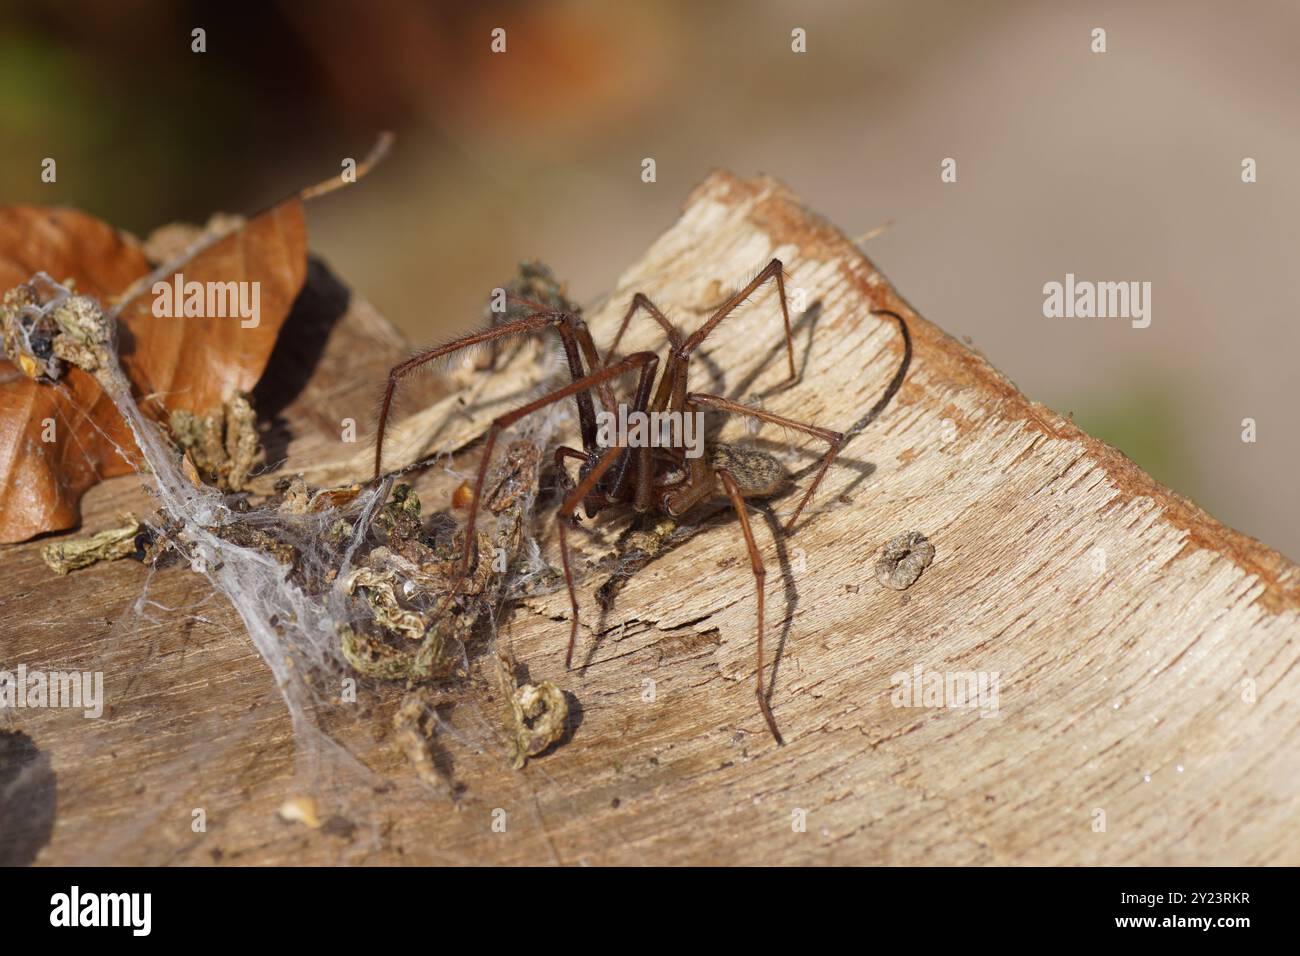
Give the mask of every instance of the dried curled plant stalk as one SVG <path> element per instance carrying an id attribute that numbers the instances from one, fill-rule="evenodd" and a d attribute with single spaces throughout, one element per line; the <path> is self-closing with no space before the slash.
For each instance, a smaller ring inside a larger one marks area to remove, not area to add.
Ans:
<path id="1" fill-rule="evenodd" d="M 515 676 L 517 666 L 512 657 L 503 652 L 498 657 L 498 675 L 506 706 L 505 725 L 515 751 L 513 766 L 518 769 L 524 766 L 528 758 L 543 753 L 563 737 L 568 724 L 568 704 L 564 692 L 551 681 L 519 684 Z"/>
<path id="2" fill-rule="evenodd" d="M 145 529 L 140 520 L 130 513 L 121 516 L 122 525 L 84 537 L 59 540 L 46 545 L 42 550 L 42 556 L 47 565 L 58 574 L 63 575 L 102 561 L 110 561 L 128 557 L 143 557 L 142 545 L 145 539 Z"/>
<path id="3" fill-rule="evenodd" d="M 901 534 L 890 540 L 883 549 L 876 565 L 876 576 L 881 585 L 896 590 L 905 590 L 911 587 L 934 559 L 935 549 L 926 536 L 919 532 L 913 531 Z"/>
<path id="4" fill-rule="evenodd" d="M 445 762 L 441 760 L 436 739 L 439 719 L 436 708 L 444 702 L 444 696 L 431 687 L 419 687 L 407 693 L 393 718 L 393 727 L 397 744 L 410 763 L 418 778 L 433 791 L 451 799 L 457 796 L 457 788 Z"/>

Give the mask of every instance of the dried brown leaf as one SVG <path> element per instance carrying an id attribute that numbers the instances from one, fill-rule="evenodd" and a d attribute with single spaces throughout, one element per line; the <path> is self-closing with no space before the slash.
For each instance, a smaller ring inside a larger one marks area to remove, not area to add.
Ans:
<path id="1" fill-rule="evenodd" d="M 27 207 L 0 207 L 0 292 L 16 286 L 42 271 L 109 306 L 130 289 L 133 297 L 120 308 L 119 342 L 122 364 L 146 412 L 161 418 L 175 408 L 206 414 L 240 392 L 251 391 L 264 370 L 279 331 L 306 277 L 306 233 L 301 201 L 295 197 L 276 206 L 198 252 L 166 275 L 182 272 L 187 282 L 260 282 L 260 321 L 256 327 L 243 328 L 239 319 L 159 318 L 152 315 L 152 290 L 131 288 L 150 274 L 149 261 L 136 241 L 91 216 L 74 210 Z M 72 366 L 57 384 L 40 384 L 0 357 L 0 543 L 11 543 L 77 524 L 79 498 L 99 480 L 133 470 L 118 448 L 135 457 L 134 443 L 115 408 L 90 375 Z"/>

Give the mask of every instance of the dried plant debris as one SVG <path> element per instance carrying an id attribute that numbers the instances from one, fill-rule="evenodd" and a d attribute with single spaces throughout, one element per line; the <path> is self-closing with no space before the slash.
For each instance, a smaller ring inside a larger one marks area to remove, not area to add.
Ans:
<path id="1" fill-rule="evenodd" d="M 421 687 L 407 693 L 392 720 L 397 744 L 407 758 L 419 779 L 434 792 L 451 799 L 456 797 L 457 789 L 447 764 L 437 742 L 439 720 L 436 708 L 445 702 L 443 695 L 431 688 Z"/>
<path id="2" fill-rule="evenodd" d="M 266 502 L 282 515 L 289 516 L 319 515 L 332 511 L 345 509 L 359 498 L 364 488 L 359 482 L 337 487 L 314 490 L 308 486 L 303 476 L 299 475 L 280 478 L 273 487 L 274 495 Z M 351 525 L 340 518 L 340 522 L 351 532 Z"/>
<path id="3" fill-rule="evenodd" d="M 151 565 L 178 560 L 213 582 L 230 600 L 277 679 L 298 733 L 320 725 L 321 709 L 335 698 L 338 677 L 351 671 L 374 681 L 402 683 L 405 696 L 394 723 L 397 742 L 425 784 L 455 793 L 435 739 L 441 720 L 435 707 L 453 700 L 479 660 L 492 667 L 498 613 L 505 602 L 538 587 L 556 586 L 561 574 L 544 562 L 530 532 L 532 510 L 539 492 L 541 451 L 533 437 L 509 443 L 485 478 L 472 562 L 463 574 L 464 533 L 451 508 L 429 515 L 410 485 L 311 487 L 301 475 L 282 477 L 267 496 L 249 491 L 248 476 L 261 459 L 254 410 L 242 392 L 203 415 L 171 409 L 163 427 L 135 403 L 135 388 L 116 359 L 113 328 L 96 302 L 39 276 L 10 293 L 0 314 L 7 349 L 29 374 L 66 387 L 60 376 L 90 374 L 114 403 L 130 438 L 114 451 L 141 454 L 135 469 L 150 477 L 159 505 L 158 514 L 82 539 L 52 543 L 45 557 L 58 574 L 111 558 L 133 556 Z M 566 695 L 552 683 L 515 685 L 509 687 L 511 752 L 517 766 L 561 740 L 567 720 Z M 545 273 L 532 272 L 528 294 L 552 301 L 563 292 Z M 320 815 L 298 805 L 282 815 L 308 826 L 319 825 Z"/>
<path id="4" fill-rule="evenodd" d="M 518 770 L 524 766 L 528 758 L 540 755 L 563 737 L 567 727 L 568 705 L 563 691 L 550 681 L 519 684 L 515 676 L 517 665 L 511 657 L 504 653 L 498 656 L 500 685 L 506 708 L 505 719 L 506 730 L 514 747 L 513 767 Z"/>
<path id="5" fill-rule="evenodd" d="M 440 792 L 455 793 L 449 778 L 439 767 L 433 738 L 438 725 L 433 703 L 445 700 L 448 687 L 469 677 L 467 647 L 490 643 L 493 615 L 523 577 L 555 575 L 546 565 L 536 572 L 521 562 L 530 511 L 537 487 L 540 453 L 535 445 L 522 441 L 510 444 L 485 485 L 484 512 L 496 517 L 490 529 L 478 532 L 478 556 L 452 601 L 447 598 L 460 575 L 463 536 L 448 511 L 424 519 L 420 498 L 410 485 L 398 485 L 368 523 L 355 510 L 361 486 L 313 490 L 300 475 L 279 480 L 272 495 L 253 504 L 243 495 L 224 495 L 237 519 L 202 526 L 214 538 L 263 555 L 282 567 L 284 578 L 306 593 L 326 599 L 331 590 L 345 599 L 337 631 L 339 656 L 356 672 L 370 679 L 406 683 L 408 693 L 394 721 L 397 743 L 423 781 Z M 59 542 L 47 548 L 47 561 L 61 573 L 110 557 L 134 555 L 154 564 L 172 553 L 192 563 L 200 560 L 194 533 L 160 515 L 149 524 L 134 519 L 83 541 Z M 512 751 L 516 764 L 552 745 L 562 735 L 568 710 L 563 693 L 552 684 L 510 686 Z"/>
<path id="6" fill-rule="evenodd" d="M 102 561 L 111 561 L 129 557 L 143 558 L 142 544 L 145 530 L 138 518 L 131 514 L 121 516 L 121 525 L 85 537 L 61 540 L 46 545 L 42 550 L 42 556 L 47 565 L 59 575 L 65 575 L 74 570 L 85 568 Z"/>
<path id="7" fill-rule="evenodd" d="M 354 621 L 340 630 L 342 651 L 349 664 L 361 675 L 382 680 L 424 681 L 464 675 L 465 646 L 479 617 L 472 603 L 450 603 L 443 599 L 455 584 L 456 567 L 448 548 L 424 531 L 419 498 L 410 486 L 400 484 L 372 523 L 372 531 L 382 536 L 385 543 L 373 548 L 342 581 L 343 592 L 354 599 Z"/>
<path id="8" fill-rule="evenodd" d="M 120 371 L 155 420 L 180 405 L 200 411 L 217 408 L 233 389 L 252 390 L 268 361 L 279 330 L 306 276 L 306 233 L 297 199 L 265 213 L 174 267 L 191 283 L 251 284 L 260 290 L 257 327 L 187 313 L 161 320 L 153 314 L 152 283 L 164 274 L 153 270 L 138 243 L 97 220 L 72 210 L 0 206 L 0 291 L 7 290 L 0 312 L 0 335 L 5 343 L 0 372 L 11 362 L 20 374 L 0 375 L 0 542 L 14 542 L 76 525 L 80 496 L 99 481 L 136 470 L 139 461 L 132 431 L 105 396 L 103 369 L 117 366 L 113 345 L 118 337 L 129 343 Z M 44 454 L 35 457 L 21 451 L 32 442 L 42 442 Z M 49 419 L 59 424 L 52 432 L 47 429 Z"/>
<path id="9" fill-rule="evenodd" d="M 374 526 L 386 534 L 391 551 L 415 565 L 424 565 L 434 562 L 440 557 L 450 558 L 452 554 L 449 548 L 440 551 L 437 540 L 425 532 L 422 516 L 422 503 L 410 485 L 402 484 L 395 487 L 389 499 L 375 519 Z"/>
<path id="10" fill-rule="evenodd" d="M 259 527 L 253 524 L 235 522 L 207 528 L 208 531 L 224 540 L 243 548 L 254 550 L 270 557 L 290 570 L 290 575 L 301 571 L 300 560 L 302 552 L 297 545 L 271 527 Z M 298 574 L 296 580 L 303 582 L 302 574 Z"/>
<path id="11" fill-rule="evenodd" d="M 894 536 L 884 547 L 876 565 L 876 576 L 881 585 L 896 590 L 905 590 L 911 587 L 934 559 L 935 548 L 921 532 L 913 531 Z"/>
<path id="12" fill-rule="evenodd" d="M 30 280 L 6 292 L 0 302 L 0 330 L 3 334 L 4 353 L 27 377 L 43 383 L 53 383 L 62 378 L 67 363 L 93 373 L 110 365 L 113 361 L 108 351 L 113 335 L 112 323 L 93 299 L 75 294 L 71 286 L 60 286 L 43 273 L 39 273 Z"/>
<path id="13" fill-rule="evenodd" d="M 490 476 L 486 510 L 496 515 L 495 533 L 477 533 L 477 558 L 457 592 L 458 600 L 450 603 L 443 599 L 459 580 L 463 538 L 453 521 L 441 522 L 445 532 L 438 536 L 426 530 L 419 497 L 409 485 L 398 485 L 373 521 L 373 530 L 385 541 L 365 555 L 343 581 L 343 590 L 365 606 L 358 623 L 342 632 L 344 653 L 354 668 L 365 676 L 418 681 L 447 676 L 464 657 L 464 647 L 487 612 L 494 611 L 502 599 L 525 537 L 527 515 L 536 486 L 539 452 L 528 442 L 511 443 L 502 462 Z"/>
<path id="14" fill-rule="evenodd" d="M 534 571 L 521 561 L 527 536 L 527 523 L 537 488 L 540 454 L 534 443 L 513 442 L 485 482 L 484 511 L 496 517 L 494 530 L 477 532 L 477 554 L 466 578 L 460 581 L 463 535 L 446 511 L 425 520 L 419 496 L 410 485 L 398 485 L 373 520 L 372 533 L 380 541 L 341 580 L 342 591 L 355 601 L 349 624 L 340 630 L 342 653 L 354 670 L 371 679 L 408 682 L 408 693 L 394 720 L 400 745 L 421 780 L 434 789 L 455 795 L 448 774 L 438 766 L 434 741 L 437 725 L 435 703 L 443 699 L 442 684 L 469 677 L 468 650 L 490 641 L 493 616 L 504 600 L 515 595 L 526 580 L 553 577 L 556 572 L 546 566 Z M 516 766 L 555 743 L 562 734 L 568 710 L 563 693 L 552 684 L 518 687 L 511 683 L 507 695 L 511 703 L 511 739 Z M 454 602 L 446 599 L 459 580 Z"/>
<path id="15" fill-rule="evenodd" d="M 164 229 L 144 243 L 74 208 L 0 205 L 0 290 L 11 290 L 0 310 L 4 354 L 22 374 L 4 374 L 8 361 L 0 356 L 0 543 L 14 543 L 77 524 L 80 497 L 100 480 L 140 470 L 134 425 L 123 420 L 123 402 L 135 405 L 133 395 L 147 396 L 148 418 L 165 420 L 176 406 L 202 411 L 218 408 L 234 389 L 251 391 L 265 371 L 281 329 L 307 278 L 307 236 L 302 203 L 358 181 L 385 155 L 394 138 L 384 133 L 351 177 L 336 175 L 299 191 L 249 219 L 218 214 L 203 228 L 179 226 Z M 163 321 L 154 287 L 169 279 L 178 291 L 202 286 L 209 292 L 201 309 L 172 302 Z M 216 290 L 253 290 L 254 302 L 238 302 L 239 321 L 232 321 L 230 301 L 216 302 Z M 119 368 L 111 345 L 119 330 L 130 345 Z M 101 374 L 109 363 L 119 379 L 110 395 Z M 46 445 L 41 456 L 26 453 L 35 441 Z M 60 425 L 51 436 L 46 425 L 52 419 Z"/>
<path id="16" fill-rule="evenodd" d="M 188 410 L 178 409 L 171 412 L 169 425 L 172 436 L 181 451 L 188 456 L 200 478 L 225 491 L 244 491 L 253 469 L 265 460 L 256 427 L 256 414 L 246 395 L 238 393 L 217 411 L 207 415 L 198 415 Z"/>
<path id="17" fill-rule="evenodd" d="M 383 629 L 413 641 L 421 641 L 428 626 L 423 617 L 413 611 L 405 610 L 400 606 L 395 590 L 398 572 L 394 569 L 378 572 L 372 567 L 363 567 L 353 571 L 343 583 L 344 593 L 355 594 L 358 588 L 363 589 L 375 621 Z"/>
<path id="18" fill-rule="evenodd" d="M 344 592 L 357 595 L 365 606 L 361 622 L 340 628 L 341 650 L 346 660 L 359 674 L 381 680 L 418 682 L 465 676 L 465 647 L 478 620 L 475 614 L 458 613 L 454 606 L 445 606 L 441 591 L 427 586 L 432 579 L 425 577 L 420 585 L 421 572 L 412 566 L 380 572 L 370 565 L 358 569 L 344 581 Z M 369 565 L 382 563 L 391 552 L 379 548 L 366 559 Z"/>

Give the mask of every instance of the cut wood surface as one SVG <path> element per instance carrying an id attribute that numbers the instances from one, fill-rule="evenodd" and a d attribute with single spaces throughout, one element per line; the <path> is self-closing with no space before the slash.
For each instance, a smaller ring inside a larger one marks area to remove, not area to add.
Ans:
<path id="1" fill-rule="evenodd" d="M 499 637 L 533 678 L 554 680 L 575 702 L 567 739 L 517 772 L 488 736 L 446 751 L 462 795 L 454 804 L 416 785 L 388 730 L 401 688 L 384 691 L 349 744 L 386 782 L 377 828 L 291 826 L 274 812 L 296 790 L 290 722 L 267 670 L 226 602 L 197 574 L 118 561 L 56 579 L 39 558 L 40 541 L 0 551 L 0 667 L 104 670 L 109 708 L 99 721 L 52 710 L 13 711 L 0 726 L 0 861 L 48 863 L 463 863 L 1300 864 L 1300 578 L 1293 564 L 1160 486 L 1125 457 L 1024 396 L 985 360 L 914 313 L 868 259 L 778 183 L 715 174 L 690 196 L 681 219 L 622 277 L 606 303 L 587 316 L 599 342 L 607 342 L 633 293 L 643 291 L 688 330 L 773 256 L 783 259 L 795 304 L 797 383 L 787 388 L 777 299 L 767 292 L 716 329 L 691 385 L 804 421 L 844 430 L 877 399 L 902 356 L 896 325 L 870 310 L 892 308 L 909 319 L 916 351 L 905 385 L 881 417 L 845 449 L 792 538 L 757 507 L 750 514 L 767 568 L 767 679 L 785 747 L 771 740 L 753 700 L 755 586 L 737 522 L 722 516 L 632 578 L 603 618 L 592 596 L 625 518 L 610 514 L 576 536 L 583 622 L 573 671 L 563 669 L 569 610 L 564 591 L 522 600 L 502 621 Z M 363 477 L 374 395 L 404 344 L 383 319 L 315 263 L 256 399 L 260 413 L 275 419 L 270 453 L 286 473 Z M 442 389 L 442 425 L 418 422 L 407 445 L 460 449 L 536 383 L 537 355 L 525 347 L 495 375 L 463 368 Z M 923 675 L 997 674 L 996 707 L 900 706 L 898 684 L 917 670 Z M 883 589 L 873 567 L 885 542 L 910 530 L 926 534 L 937 557 L 908 591 Z M 150 510 L 137 479 L 125 476 L 88 494 L 83 528 L 98 531 L 124 509 Z M 802 467 L 820 451 L 792 434 L 728 423 L 723 438 L 746 438 Z M 488 720 L 498 711 L 491 684 L 471 682 L 462 709 Z M 634 325 L 622 351 L 663 345 L 650 321 Z M 339 422 L 356 418 L 362 442 L 339 453 Z M 558 566 L 549 514 L 536 522 L 548 562 Z M 435 502 L 453 478 L 442 474 L 420 486 Z M 191 829 L 193 809 L 205 809 L 206 833 Z M 454 462 L 464 472 L 478 453 L 471 445 Z"/>

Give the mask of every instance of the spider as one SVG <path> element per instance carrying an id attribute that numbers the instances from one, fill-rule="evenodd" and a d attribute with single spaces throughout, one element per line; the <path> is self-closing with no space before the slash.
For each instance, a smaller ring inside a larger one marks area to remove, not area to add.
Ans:
<path id="1" fill-rule="evenodd" d="M 447 599 L 455 595 L 475 560 L 477 512 L 493 451 L 501 432 L 538 410 L 572 397 L 576 404 L 582 449 L 561 446 L 553 453 L 564 497 L 555 515 L 564 574 L 572 611 L 565 667 L 571 667 L 579 623 L 579 608 L 565 529 L 577 522 L 575 510 L 581 505 L 589 519 L 614 506 L 629 508 L 639 516 L 664 516 L 673 521 L 724 495 L 736 514 L 752 568 L 757 591 L 755 692 L 759 709 L 777 745 L 784 744 L 763 689 L 763 660 L 765 567 L 749 521 L 745 499 L 770 500 L 790 490 L 794 481 L 816 472 L 783 529 L 792 535 L 802 513 L 845 443 L 874 419 L 900 388 L 911 360 L 911 339 L 905 319 L 884 308 L 871 313 L 896 319 L 905 347 L 901 364 L 877 403 L 845 433 L 798 421 L 716 395 L 689 390 L 690 358 L 716 327 L 766 283 L 775 283 L 782 313 L 789 378 L 778 387 L 785 388 L 797 380 L 791 324 L 781 261 L 773 258 L 749 283 L 725 300 L 693 333 L 686 337 L 645 294 L 636 293 L 604 358 L 599 355 L 585 321 L 574 311 L 546 307 L 518 296 L 509 297 L 532 313 L 419 353 L 391 369 L 380 408 L 375 451 L 375 480 L 381 476 L 384 435 L 395 389 L 402 378 L 418 368 L 458 351 L 511 336 L 555 330 L 561 338 L 571 382 L 494 419 L 488 431 L 470 502 L 459 576 Z M 668 436 L 668 445 L 653 448 L 650 443 L 602 445 L 598 440 L 596 399 L 609 414 L 616 414 L 612 384 L 633 371 L 636 375 L 630 412 L 692 414 L 707 410 L 744 416 L 795 430 L 826 444 L 819 462 L 792 475 L 778 458 L 756 448 L 713 442 L 699 455 L 688 457 L 681 428 Z M 654 351 L 640 351 L 616 359 L 618 345 L 633 318 L 644 311 L 663 331 L 669 345 L 663 363 Z M 567 471 L 566 461 L 580 462 L 576 481 Z"/>

